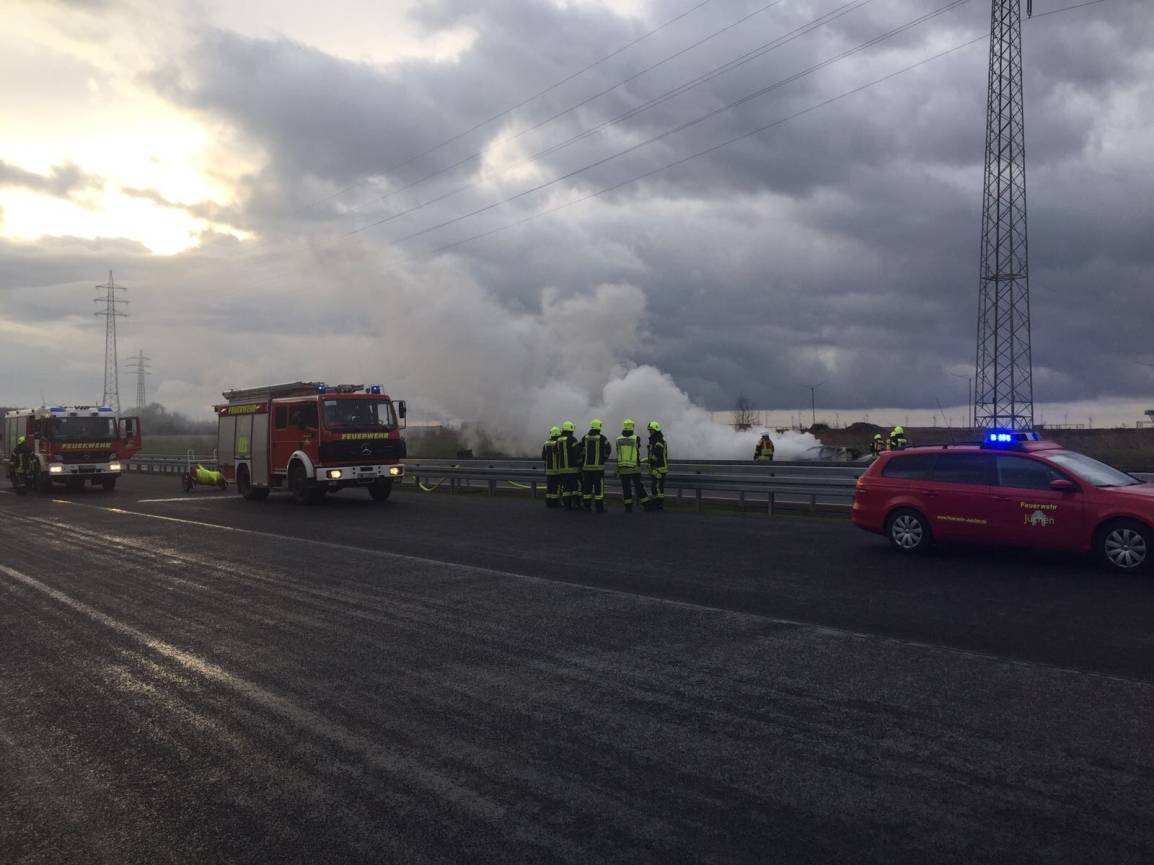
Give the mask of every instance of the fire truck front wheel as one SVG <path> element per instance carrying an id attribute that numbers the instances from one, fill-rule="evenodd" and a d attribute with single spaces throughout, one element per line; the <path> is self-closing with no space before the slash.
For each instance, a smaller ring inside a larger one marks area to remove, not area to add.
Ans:
<path id="1" fill-rule="evenodd" d="M 392 491 L 393 483 L 392 479 L 381 479 L 368 486 L 369 494 L 374 501 L 384 501 L 388 499 Z"/>
<path id="2" fill-rule="evenodd" d="M 249 470 L 246 465 L 241 465 L 237 471 L 236 478 L 237 488 L 244 499 L 251 501 L 259 501 L 267 499 L 269 492 L 269 488 L 265 487 L 252 487 Z"/>
<path id="3" fill-rule="evenodd" d="M 105 477 L 100 479 L 100 485 L 104 491 L 111 492 L 115 490 L 118 478 L 114 476 L 112 477 Z"/>
<path id="4" fill-rule="evenodd" d="M 288 472 L 288 485 L 295 501 L 302 504 L 316 504 L 322 501 L 326 492 L 325 488 L 316 486 L 310 482 L 303 466 L 299 463 L 293 463 Z"/>

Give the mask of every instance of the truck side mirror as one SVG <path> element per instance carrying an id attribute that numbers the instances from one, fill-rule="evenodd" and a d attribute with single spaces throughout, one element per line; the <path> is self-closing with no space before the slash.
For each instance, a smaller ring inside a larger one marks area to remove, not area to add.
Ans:
<path id="1" fill-rule="evenodd" d="M 399 400 L 396 405 L 398 417 L 402 419 L 405 419 L 407 415 L 407 406 L 405 400 Z"/>

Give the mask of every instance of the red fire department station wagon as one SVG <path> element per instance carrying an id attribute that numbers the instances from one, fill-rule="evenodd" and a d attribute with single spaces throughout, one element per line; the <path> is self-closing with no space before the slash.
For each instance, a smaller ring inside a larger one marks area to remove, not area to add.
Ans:
<path id="1" fill-rule="evenodd" d="M 227 391 L 223 395 L 228 402 L 215 408 L 218 416 L 218 454 L 220 470 L 247 500 L 265 500 L 271 489 L 288 489 L 299 502 L 316 503 L 328 493 L 352 486 L 365 488 L 374 500 L 383 501 L 389 497 L 394 481 L 403 477 L 406 448 L 400 431 L 406 414 L 405 401 L 393 402 L 379 385 L 327 385 L 315 381 Z"/>
<path id="2" fill-rule="evenodd" d="M 1089 457 L 1038 439 L 1034 432 L 990 432 L 981 445 L 918 447 L 883 453 L 857 482 L 852 514 L 854 523 L 865 530 L 886 535 L 897 550 L 908 554 L 926 549 L 934 540 L 997 545 L 1009 545 L 1096 552 L 1109 567 L 1128 572 L 1147 568 L 1154 541 L 1154 486 Z"/>

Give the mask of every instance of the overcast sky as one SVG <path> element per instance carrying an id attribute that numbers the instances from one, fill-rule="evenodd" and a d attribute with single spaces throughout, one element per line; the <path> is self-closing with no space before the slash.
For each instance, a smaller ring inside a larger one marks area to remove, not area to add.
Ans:
<path id="1" fill-rule="evenodd" d="M 821 103 L 981 36 L 989 28 L 990 0 L 972 0 L 816 70 L 811 68 L 945 6 L 948 0 L 587 0 L 370 0 L 198 2 L 8 0 L 0 51 L 0 405 L 97 400 L 102 383 L 103 331 L 91 299 L 111 268 L 133 302 L 121 331 L 121 359 L 141 347 L 153 360 L 150 394 L 174 408 L 203 413 L 224 387 L 303 378 L 378 380 L 426 414 L 537 428 L 562 412 L 672 412 L 683 397 L 709 409 L 730 408 L 739 392 L 783 418 L 809 404 L 809 383 L 844 422 L 885 407 L 906 415 L 944 403 L 957 424 L 974 355 L 987 55 L 984 40 L 830 104 Z M 1154 3 L 1116 0 L 1040 18 L 1071 0 L 1035 0 L 1035 18 L 1024 25 L 1035 395 L 1054 423 L 1072 411 L 1133 423 L 1154 400 L 1151 293 L 1154 278 Z M 662 167 L 763 126 L 770 129 L 667 169 Z M 674 133 L 675 128 L 766 88 L 766 93 Z M 133 403 L 134 383 L 122 378 L 122 403 Z"/>

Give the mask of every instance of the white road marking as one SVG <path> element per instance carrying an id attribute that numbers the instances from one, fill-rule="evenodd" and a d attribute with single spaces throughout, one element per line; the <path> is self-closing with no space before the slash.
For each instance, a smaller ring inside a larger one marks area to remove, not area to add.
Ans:
<path id="1" fill-rule="evenodd" d="M 163 498 L 137 500 L 136 503 L 155 503 L 178 502 L 213 501 L 229 501 L 233 500 L 232 498 L 226 499 L 223 497 L 209 497 L 181 496 L 183 497 Z"/>
<path id="2" fill-rule="evenodd" d="M 336 550 L 418 564 L 453 568 L 457 570 L 550 586 L 564 586 L 592 593 L 599 593 L 657 604 L 717 613 L 792 627 L 812 632 L 924 650 L 945 652 L 950 654 L 1024 668 L 1038 669 L 1154 688 L 1153 681 L 1077 668 L 1041 661 L 1018 659 L 975 650 L 969 650 L 947 645 L 893 637 L 817 623 L 664 598 L 645 594 L 595 586 L 569 580 L 531 576 L 483 566 L 465 564 L 384 550 L 378 550 L 326 541 L 210 523 L 191 519 L 53 499 L 53 501 L 125 516 L 133 516 L 282 541 L 292 541 Z M 49 521 L 25 516 L 34 522 Z"/>
<path id="3" fill-rule="evenodd" d="M 504 815 L 505 809 L 501 804 L 457 783 L 420 762 L 390 750 L 384 745 L 343 728 L 329 719 L 259 685 L 236 675 L 201 657 L 150 635 L 24 573 L 0 564 L 1 573 L 130 639 L 170 661 L 217 684 L 221 685 L 316 736 L 327 740 L 346 750 L 357 753 L 367 762 L 381 769 L 422 785 L 432 792 L 486 818 L 497 819 Z"/>

